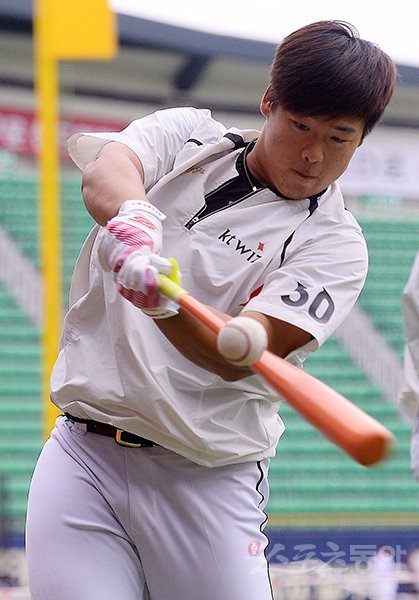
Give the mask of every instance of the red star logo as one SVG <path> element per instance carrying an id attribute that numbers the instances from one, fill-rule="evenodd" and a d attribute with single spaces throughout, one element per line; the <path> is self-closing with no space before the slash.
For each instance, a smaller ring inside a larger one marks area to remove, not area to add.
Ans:
<path id="1" fill-rule="evenodd" d="M 261 242 L 259 242 L 258 245 L 258 251 L 263 251 L 264 249 L 265 243 Z"/>

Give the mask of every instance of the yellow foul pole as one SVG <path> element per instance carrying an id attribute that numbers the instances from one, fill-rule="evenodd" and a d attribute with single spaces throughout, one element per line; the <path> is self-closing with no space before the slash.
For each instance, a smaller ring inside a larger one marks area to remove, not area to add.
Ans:
<path id="1" fill-rule="evenodd" d="M 58 412 L 56 408 L 49 400 L 49 381 L 51 370 L 57 355 L 62 316 L 61 231 L 59 179 L 59 109 L 59 93 L 58 62 L 55 58 L 51 46 L 51 15 L 50 4 L 55 0 L 36 0 L 36 11 L 34 23 L 35 41 L 35 88 L 37 99 L 37 116 L 39 131 L 38 168 L 39 174 L 39 201 L 38 205 L 39 225 L 39 251 L 42 281 L 43 324 L 41 341 L 42 347 L 42 387 L 44 422 L 44 437 L 48 436 Z"/>
<path id="2" fill-rule="evenodd" d="M 39 188 L 38 212 L 39 216 L 39 250 L 43 290 L 42 365 L 42 384 L 44 435 L 48 437 L 59 412 L 49 400 L 50 374 L 57 355 L 61 329 L 63 300 L 62 295 L 60 187 L 59 183 L 60 165 L 59 126 L 59 60 L 111 59 L 117 52 L 116 18 L 105 0 L 34 0 L 35 80 L 35 89 L 37 100 L 37 119 L 40 133 L 38 154 Z"/>

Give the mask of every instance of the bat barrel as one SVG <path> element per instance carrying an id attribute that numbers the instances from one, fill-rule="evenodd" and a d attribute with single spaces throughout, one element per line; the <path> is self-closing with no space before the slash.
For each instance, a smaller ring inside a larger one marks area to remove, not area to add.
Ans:
<path id="1" fill-rule="evenodd" d="M 395 440 L 393 435 L 389 431 L 384 428 L 380 431 L 374 429 L 367 431 L 357 439 L 352 439 L 353 448 L 351 452 L 347 451 L 358 463 L 364 466 L 371 466 L 386 459 L 390 454 L 393 448 Z"/>
<path id="2" fill-rule="evenodd" d="M 384 426 L 336 391 L 309 374 L 284 361 L 278 362 L 278 358 L 266 351 L 258 362 L 253 365 L 254 370 L 260 374 L 280 392 L 284 399 L 308 421 L 317 428 L 334 443 L 362 465 L 370 466 L 384 460 L 389 454 L 394 443 L 394 436 Z"/>

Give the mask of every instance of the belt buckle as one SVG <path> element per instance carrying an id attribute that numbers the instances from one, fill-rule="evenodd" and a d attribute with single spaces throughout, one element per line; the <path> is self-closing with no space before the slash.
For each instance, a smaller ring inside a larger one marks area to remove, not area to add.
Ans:
<path id="1" fill-rule="evenodd" d="M 133 448 L 137 448 L 142 447 L 142 443 L 136 443 L 124 441 L 122 438 L 122 434 L 124 433 L 124 430 L 118 429 L 116 431 L 115 438 L 116 442 L 121 446 Z"/>

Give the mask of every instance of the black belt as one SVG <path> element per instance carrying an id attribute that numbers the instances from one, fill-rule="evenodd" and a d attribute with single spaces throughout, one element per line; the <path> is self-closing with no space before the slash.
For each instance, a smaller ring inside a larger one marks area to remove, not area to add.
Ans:
<path id="1" fill-rule="evenodd" d="M 117 428 L 111 425 L 93 420 L 75 417 L 67 413 L 65 413 L 66 418 L 73 422 L 85 424 L 86 426 L 86 430 L 89 432 L 114 438 L 119 445 L 134 448 L 159 446 L 154 442 L 152 441 L 137 435 Z"/>

